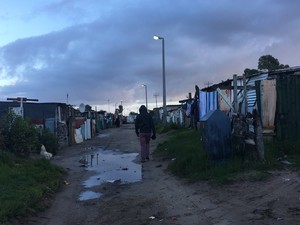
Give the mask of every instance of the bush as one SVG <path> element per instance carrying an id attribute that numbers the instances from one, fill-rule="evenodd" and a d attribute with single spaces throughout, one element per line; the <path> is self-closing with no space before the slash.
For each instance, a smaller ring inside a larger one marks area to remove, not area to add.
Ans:
<path id="1" fill-rule="evenodd" d="M 34 126 L 30 124 L 29 123 L 28 121 L 23 119 L 22 117 L 18 116 L 12 112 L 10 112 L 6 117 L 4 124 L 4 128 L 2 130 L 2 135 L 4 139 L 4 149 L 13 153 L 17 155 L 23 155 L 28 156 L 36 147 L 38 143 L 38 132 Z"/>
<path id="2" fill-rule="evenodd" d="M 40 138 L 40 143 L 42 143 L 45 147 L 48 153 L 49 152 L 53 154 L 53 155 L 57 154 L 57 153 L 59 149 L 59 145 L 57 139 L 53 133 L 51 133 L 49 129 L 44 129 Z M 37 150 L 40 151 L 40 148 Z"/>

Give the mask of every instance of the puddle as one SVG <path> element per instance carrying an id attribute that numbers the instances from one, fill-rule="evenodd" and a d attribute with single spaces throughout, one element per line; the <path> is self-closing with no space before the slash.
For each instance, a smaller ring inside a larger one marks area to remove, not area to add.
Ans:
<path id="1" fill-rule="evenodd" d="M 132 183 L 137 182 L 142 180 L 141 164 L 134 163 L 134 161 L 138 155 L 138 153 L 125 153 L 120 151 L 116 151 L 99 149 L 97 152 L 91 153 L 87 156 L 87 170 L 92 171 L 94 175 L 90 177 L 90 178 L 83 182 L 83 185 L 86 189 L 98 186 L 104 183 L 112 183 L 116 181 L 122 184 L 127 183 Z M 100 194 L 99 198 L 102 194 L 101 193 L 95 193 Z M 82 200 L 87 200 L 86 198 Z"/>
<path id="2" fill-rule="evenodd" d="M 106 133 L 104 134 L 100 134 L 96 137 L 101 138 L 106 138 L 112 135 L 110 133 Z"/>
<path id="3" fill-rule="evenodd" d="M 94 199 L 101 197 L 102 195 L 103 194 L 91 191 L 85 191 L 81 193 L 79 197 L 79 200 L 82 201 Z"/>
<path id="4" fill-rule="evenodd" d="M 101 150 L 89 156 L 89 162 L 87 170 L 92 171 L 96 173 L 96 175 L 92 176 L 87 180 L 83 183 L 84 187 L 88 188 L 103 184 L 104 183 L 111 182 L 119 180 L 123 183 L 131 183 L 141 181 L 142 177 L 141 172 L 141 165 L 133 162 L 133 160 L 137 158 L 138 153 L 125 153 L 117 151 L 105 150 Z"/>

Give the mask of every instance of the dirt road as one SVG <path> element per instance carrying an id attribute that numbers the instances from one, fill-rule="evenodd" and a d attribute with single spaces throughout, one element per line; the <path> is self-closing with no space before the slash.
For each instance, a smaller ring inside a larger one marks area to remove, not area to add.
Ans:
<path id="1" fill-rule="evenodd" d="M 88 180 L 95 172 L 88 170 L 79 161 L 83 155 L 89 154 L 97 149 L 110 150 L 128 153 L 139 153 L 139 147 L 138 140 L 131 125 L 124 125 L 120 128 L 103 130 L 100 136 L 81 144 L 63 149 L 52 161 L 65 168 L 68 172 L 64 187 L 49 204 L 49 208 L 36 216 L 26 219 L 22 224 L 37 225 L 148 225 L 156 224 L 167 225 L 171 224 L 192 225 L 251 225 L 259 225 L 284 224 L 295 225 L 300 224 L 300 178 L 299 173 L 286 171 L 275 171 L 269 180 L 257 182 L 242 181 L 234 184 L 221 187 L 212 187 L 204 182 L 193 184 L 188 184 L 170 174 L 166 169 L 169 161 L 151 156 L 151 160 L 141 165 L 137 159 L 136 160 L 141 169 L 141 181 L 123 184 L 121 180 L 117 180 L 92 187 L 94 193 L 102 193 L 100 197 L 82 201 L 78 198 L 84 189 L 84 181 Z M 151 147 L 152 151 L 157 144 L 167 138 L 159 134 L 156 140 L 152 142 Z"/>

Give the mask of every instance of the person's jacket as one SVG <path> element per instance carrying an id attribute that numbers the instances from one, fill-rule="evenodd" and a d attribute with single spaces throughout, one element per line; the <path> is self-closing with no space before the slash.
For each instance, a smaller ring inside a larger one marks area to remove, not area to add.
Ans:
<path id="1" fill-rule="evenodd" d="M 140 114 L 137 115 L 135 123 L 135 130 L 137 135 L 140 133 L 151 133 L 155 135 L 156 134 L 155 129 L 155 128 L 152 117 L 147 111 L 146 107 L 141 106 L 139 112 L 140 110 Z"/>

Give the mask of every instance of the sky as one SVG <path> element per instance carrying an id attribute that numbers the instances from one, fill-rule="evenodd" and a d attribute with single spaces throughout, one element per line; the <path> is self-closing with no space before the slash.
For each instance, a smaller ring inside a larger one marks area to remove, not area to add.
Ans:
<path id="1" fill-rule="evenodd" d="M 57 102 L 70 104 L 77 108 L 81 103 L 90 105 L 94 109 L 112 112 L 122 103 L 125 113 L 138 112 L 139 105 L 146 104 L 146 89 L 149 109 L 162 106 L 163 97 L 162 48 L 162 40 L 153 40 L 153 34 L 164 38 L 166 91 L 167 104 L 179 104 L 179 100 L 186 99 L 189 92 L 194 93 L 195 85 L 203 88 L 210 84 L 215 84 L 231 78 L 233 74 L 242 75 L 245 68 L 257 69 L 259 57 L 269 54 L 278 59 L 280 63 L 299 67 L 300 37 L 300 1 L 296 0 L 213 0 L 58 0 L 28 0 L 24 1 L 14 0 L 0 0 L 0 101 L 5 101 L 9 98 L 22 97 L 37 99 L 41 102 Z"/>

